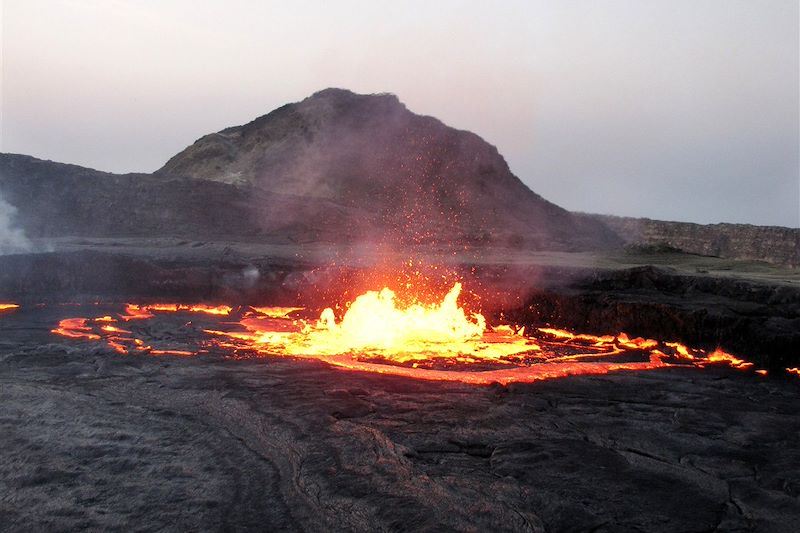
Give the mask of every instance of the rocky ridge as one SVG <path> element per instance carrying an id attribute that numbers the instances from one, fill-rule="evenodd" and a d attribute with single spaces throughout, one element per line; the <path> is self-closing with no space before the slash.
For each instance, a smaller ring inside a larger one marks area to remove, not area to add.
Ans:
<path id="1" fill-rule="evenodd" d="M 340 89 L 325 89 L 296 104 L 288 104 L 245 125 L 229 128 L 203 137 L 168 161 L 156 174 L 252 186 L 268 194 L 263 205 L 253 206 L 263 227 L 331 234 L 345 240 L 386 241 L 408 244 L 439 242 L 474 245 L 491 244 L 518 248 L 572 250 L 602 249 L 619 245 L 619 238 L 598 221 L 584 220 L 541 198 L 514 176 L 498 150 L 473 133 L 450 128 L 437 119 L 412 113 L 393 94 L 361 95 Z"/>
<path id="2" fill-rule="evenodd" d="M 754 260 L 795 267 L 800 266 L 800 229 L 783 227 L 725 223 L 715 224 L 700 224 L 603 215 L 587 215 L 590 219 L 598 220 L 613 230 L 629 245 L 640 247 L 650 247 L 654 249 L 672 248 L 688 253 L 707 256 L 747 260 Z"/>
<path id="3" fill-rule="evenodd" d="M 513 175 L 498 151 L 475 134 L 450 128 L 436 119 L 411 113 L 394 95 L 360 95 L 341 89 L 325 89 L 298 103 L 286 105 L 243 126 L 233 127 L 205 136 L 174 157 L 157 173 L 119 175 L 12 154 L 0 154 L 0 192 L 18 209 L 18 223 L 31 237 L 120 235 L 185 236 L 200 239 L 216 236 L 297 242 L 356 242 L 407 245 L 443 243 L 459 246 L 505 246 L 519 249 L 594 250 L 618 247 L 622 241 L 600 222 L 580 218 L 538 196 Z"/>

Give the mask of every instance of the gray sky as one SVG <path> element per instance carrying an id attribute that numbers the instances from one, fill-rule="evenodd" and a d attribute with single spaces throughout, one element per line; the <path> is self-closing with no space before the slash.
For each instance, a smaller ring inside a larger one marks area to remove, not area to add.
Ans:
<path id="1" fill-rule="evenodd" d="M 461 1 L 350 1 L 48 0 L 2 0 L 2 150 L 117 172 L 156 170 L 171 156 L 206 133 L 242 123 L 328 86 L 343 87 L 359 92 L 394 92 L 414 112 L 436 116 L 453 127 L 471 130 L 498 147 L 515 173 L 536 192 L 567 209 L 694 222 L 738 222 L 800 226 L 799 123 L 798 109 L 800 12 L 797 0 Z"/>

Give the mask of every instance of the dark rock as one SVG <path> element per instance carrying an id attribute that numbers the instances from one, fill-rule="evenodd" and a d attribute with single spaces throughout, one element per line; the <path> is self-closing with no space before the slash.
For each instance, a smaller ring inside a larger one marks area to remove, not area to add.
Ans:
<path id="1" fill-rule="evenodd" d="M 6 200 L 17 208 L 15 222 L 31 238 L 47 238 L 65 236 L 146 236 L 171 235 L 205 238 L 236 235 L 241 239 L 258 235 L 263 232 L 245 207 L 254 199 L 254 193 L 245 188 L 214 182 L 203 182 L 186 178 L 158 177 L 146 174 L 116 175 L 72 165 L 45 161 L 22 155 L 0 154 L 0 192 Z"/>
<path id="2" fill-rule="evenodd" d="M 53 339 L 48 332 L 53 322 L 72 310 L 53 307 L 23 309 L 0 319 L 0 475 L 6 489 L 0 502 L 3 531 L 128 528 L 134 522 L 137 529 L 363 531 L 450 530 L 521 531 L 794 531 L 800 516 L 797 494 L 800 483 L 800 424 L 797 383 L 724 369 L 680 369 L 565 379 L 511 386 L 501 395 L 496 387 L 420 381 L 334 369 L 319 363 L 284 358 L 264 360 L 223 360 L 215 357 L 170 359 L 99 354 L 77 341 Z M 64 353 L 57 365 L 48 354 Z"/>
<path id="3" fill-rule="evenodd" d="M 767 368 L 780 369 L 800 363 L 800 288 L 785 285 L 722 277 L 693 276 L 655 267 L 639 267 L 631 269 L 594 272 L 564 283 L 538 289 L 531 294 L 526 305 L 505 313 L 506 317 L 521 324 L 534 327 L 546 325 L 600 334 L 625 332 L 629 335 L 676 341 L 700 348 L 712 350 L 718 347 Z"/>

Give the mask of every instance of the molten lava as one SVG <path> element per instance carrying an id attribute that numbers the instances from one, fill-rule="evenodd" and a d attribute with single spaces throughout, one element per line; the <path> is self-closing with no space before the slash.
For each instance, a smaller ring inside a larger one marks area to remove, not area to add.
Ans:
<path id="1" fill-rule="evenodd" d="M 61 320 L 56 328 L 50 331 L 56 334 L 71 338 L 83 338 L 91 340 L 100 340 L 102 337 L 98 334 L 92 333 L 93 329 L 92 327 L 87 325 L 88 319 L 82 318 L 70 318 Z"/>
<path id="2" fill-rule="evenodd" d="M 294 329 L 275 320 L 287 319 L 286 314 L 268 312 L 265 317 L 252 317 L 242 322 L 251 335 L 234 335 L 240 340 L 248 340 L 259 349 L 264 348 L 281 355 L 306 356 L 330 356 L 340 354 L 358 354 L 371 357 L 379 357 L 399 363 L 439 357 L 455 357 L 478 359 L 496 359 L 539 348 L 522 336 L 507 335 L 503 342 L 494 342 L 484 338 L 486 323 L 482 315 L 474 313 L 470 316 L 456 303 L 462 286 L 457 282 L 440 303 L 429 305 L 415 303 L 401 308 L 397 305 L 394 292 L 385 287 L 381 292 L 370 291 L 357 297 L 338 324 L 331 308 L 325 309 L 316 323 L 309 324 L 293 321 Z M 227 336 L 226 332 L 207 330 L 212 334 Z"/>
<path id="3" fill-rule="evenodd" d="M 638 371 L 669 367 L 705 367 L 709 365 L 724 365 L 743 370 L 752 369 L 753 364 L 717 349 L 712 352 L 690 348 L 680 343 L 630 337 L 624 334 L 597 336 L 553 328 L 542 328 L 529 332 L 506 325 L 490 327 L 482 315 L 465 311 L 458 303 L 461 285 L 457 282 L 438 303 L 425 304 L 415 301 L 401 305 L 392 290 L 369 291 L 357 297 L 338 321 L 334 309 L 326 308 L 316 320 L 293 318 L 305 309 L 297 307 L 252 307 L 238 312 L 239 322 L 221 321 L 234 311 L 230 306 L 169 304 L 127 305 L 117 316 L 105 315 L 93 319 L 71 318 L 62 320 L 52 332 L 69 338 L 103 342 L 117 353 L 184 356 L 217 352 L 234 358 L 282 356 L 320 360 L 339 368 L 433 380 L 458 381 L 475 384 L 525 382 L 582 374 L 602 374 L 619 371 Z M 179 340 L 164 345 L 162 328 L 157 326 L 157 338 L 147 338 L 148 323 L 164 313 L 194 315 L 198 320 L 181 321 L 184 327 L 193 326 L 194 336 L 181 332 Z M 114 324 L 120 320 L 126 323 L 125 329 Z"/>
<path id="4" fill-rule="evenodd" d="M 0 311 L 10 310 L 19 308 L 19 304 L 9 303 L 0 303 Z"/>
<path id="5" fill-rule="evenodd" d="M 132 304 L 126 305 L 126 315 L 121 317 L 124 320 L 134 320 L 153 317 L 152 311 L 171 312 L 181 312 L 204 313 L 212 315 L 228 316 L 233 309 L 229 306 L 224 305 L 218 306 L 211 306 L 200 304 L 194 305 L 190 305 L 171 303 L 158 303 L 141 306 Z"/>

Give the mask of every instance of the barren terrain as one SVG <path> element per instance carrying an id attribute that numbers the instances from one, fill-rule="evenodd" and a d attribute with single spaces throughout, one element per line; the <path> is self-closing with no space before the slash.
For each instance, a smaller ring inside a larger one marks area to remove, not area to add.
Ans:
<path id="1" fill-rule="evenodd" d="M 174 290 L 181 296 L 203 294 L 190 274 L 201 265 L 218 273 L 206 293 L 213 304 L 226 294 L 269 305 L 271 296 L 291 299 L 293 292 L 243 287 L 236 274 L 255 264 L 269 285 L 305 284 L 335 252 L 323 245 L 304 247 L 231 243 L 117 239 L 50 242 L 55 251 L 33 256 L 6 256 L 3 260 L 24 270 L 25 261 L 54 261 L 55 269 L 39 268 L 5 279 L 5 297 L 22 278 L 25 306 L 0 314 L 0 426 L 0 529 L 7 531 L 86 529 L 146 530 L 225 529 L 285 530 L 734 531 L 793 531 L 800 516 L 800 418 L 796 411 L 800 382 L 776 368 L 767 376 L 727 368 L 669 369 L 591 377 L 571 377 L 529 384 L 476 386 L 349 372 L 319 363 L 284 358 L 232 359 L 219 352 L 195 357 L 123 356 L 101 345 L 51 335 L 57 321 L 89 306 L 96 316 L 112 310 L 101 303 L 164 294 L 152 272 L 170 272 L 185 285 Z M 637 314 L 623 311 L 612 299 L 637 297 L 641 307 L 659 301 L 662 312 L 694 302 L 707 313 L 736 301 L 752 315 L 758 305 L 796 321 L 797 273 L 779 267 L 691 256 L 543 252 L 505 255 L 507 271 L 483 264 L 483 281 L 491 278 L 496 288 L 528 271 L 529 295 L 543 289 L 561 305 L 599 290 L 617 311 L 616 319 L 636 322 Z M 147 334 L 164 342 L 176 342 L 175 327 L 189 336 L 203 323 L 178 317 L 150 326 Z M 788 292 L 783 307 L 741 300 L 741 284 L 757 300 Z M 544 324 L 559 317 L 526 314 L 522 305 L 520 319 Z M 84 306 L 58 305 L 58 296 L 71 292 Z M 353 268 L 374 264 L 378 259 L 364 252 Z M 616 326 L 608 314 L 593 323 L 594 329 Z M 155 270 L 133 275 L 130 266 L 138 264 Z M 692 281 L 675 296 L 675 279 Z M 50 295 L 46 306 L 35 305 L 42 295 Z M 119 279 L 129 279 L 129 286 L 114 288 Z M 740 354 L 757 361 L 760 354 Z"/>
<path id="2" fill-rule="evenodd" d="M 48 332 L 56 320 L 75 310 L 49 306 L 16 311 L 0 317 L 0 392 L 3 410 L 0 420 L 0 523 L 5 531 L 94 529 L 115 530 L 193 529 L 322 530 L 697 531 L 794 531 L 800 515 L 800 420 L 796 408 L 800 393 L 799 382 L 781 376 L 765 377 L 729 369 L 673 369 L 502 386 L 482 386 L 420 381 L 336 370 L 320 363 L 287 359 L 230 360 L 215 354 L 194 358 L 125 356 L 79 341 L 55 338 Z"/>

